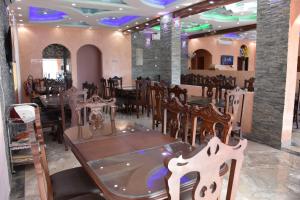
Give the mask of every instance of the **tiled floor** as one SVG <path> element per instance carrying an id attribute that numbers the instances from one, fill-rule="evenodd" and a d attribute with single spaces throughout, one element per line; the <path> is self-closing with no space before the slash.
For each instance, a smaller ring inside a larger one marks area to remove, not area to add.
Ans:
<path id="1" fill-rule="evenodd" d="M 240 185 L 236 200 L 300 200 L 300 157 L 286 152 L 274 149 L 270 147 L 249 141 L 242 171 L 240 179 Z M 52 174 L 61 170 L 73 167 L 80 165 L 79 164 L 71 151 L 64 151 L 64 147 L 48 139 L 47 151 L 50 171 Z M 13 194 L 11 200 L 19 200 L 23 199 L 28 200 L 37 200 L 39 199 L 34 168 L 29 166 L 25 170 L 25 193 L 24 198 L 18 198 L 22 192 L 18 192 L 18 195 Z M 146 126 L 151 127 L 151 118 L 143 117 L 137 120 L 135 115 L 132 115 L 131 119 Z M 119 119 L 124 117 L 123 115 L 119 115 Z"/>

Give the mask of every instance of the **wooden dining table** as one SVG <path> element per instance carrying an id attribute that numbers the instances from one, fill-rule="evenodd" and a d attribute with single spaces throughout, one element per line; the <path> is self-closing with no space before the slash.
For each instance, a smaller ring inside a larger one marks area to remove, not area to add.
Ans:
<path id="1" fill-rule="evenodd" d="M 94 130 L 87 126 L 78 126 L 65 130 L 65 140 L 76 157 L 83 167 L 99 188 L 103 192 L 106 199 L 122 200 L 155 199 L 164 199 L 168 197 L 165 178 L 168 174 L 168 170 L 165 166 L 166 161 L 173 157 L 177 157 L 181 155 L 188 155 L 195 149 L 191 145 L 176 140 L 157 131 L 124 120 L 122 121 L 117 121 L 115 125 L 106 122 L 100 130 Z M 184 176 L 181 181 L 182 190 L 191 190 L 197 179 L 197 174 L 190 173 Z"/>

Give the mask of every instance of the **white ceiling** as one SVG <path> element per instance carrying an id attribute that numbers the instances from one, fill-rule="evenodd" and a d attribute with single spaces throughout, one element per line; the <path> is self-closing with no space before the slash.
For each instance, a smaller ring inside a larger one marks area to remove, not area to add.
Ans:
<path id="1" fill-rule="evenodd" d="M 17 23 L 22 24 L 30 23 L 39 24 L 48 24 L 54 26 L 64 26 L 99 27 L 107 26 L 117 28 L 125 28 L 135 24 L 147 21 L 152 18 L 158 17 L 161 14 L 170 12 L 205 0 L 17 0 L 12 4 L 10 6 L 10 11 L 14 13 L 17 19 Z M 115 20 L 123 16 L 139 16 L 139 17 L 127 23 L 117 26 L 106 25 L 99 23 L 99 21 L 106 18 L 110 18 L 110 21 Z M 30 7 L 37 7 L 43 9 L 37 9 L 39 19 L 46 18 L 53 14 L 54 16 L 63 15 L 61 18 L 57 19 L 34 21 L 30 20 Z M 172 2 L 165 6 L 154 4 L 156 3 L 148 3 L 151 2 Z M 62 13 L 55 13 L 54 11 L 64 12 Z"/>

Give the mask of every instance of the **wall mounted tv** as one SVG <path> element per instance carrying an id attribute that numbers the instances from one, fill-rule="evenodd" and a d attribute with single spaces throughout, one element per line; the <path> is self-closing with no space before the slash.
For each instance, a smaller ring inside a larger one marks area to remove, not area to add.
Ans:
<path id="1" fill-rule="evenodd" d="M 233 56 L 223 55 L 221 57 L 221 65 L 233 65 L 234 63 L 234 57 Z"/>

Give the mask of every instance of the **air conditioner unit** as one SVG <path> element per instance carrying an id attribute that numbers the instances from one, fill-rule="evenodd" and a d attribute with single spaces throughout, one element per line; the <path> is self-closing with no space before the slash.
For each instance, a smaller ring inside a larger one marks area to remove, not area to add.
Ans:
<path id="1" fill-rule="evenodd" d="M 228 38 L 219 38 L 218 40 L 218 44 L 223 45 L 229 46 L 233 45 L 233 40 Z"/>

